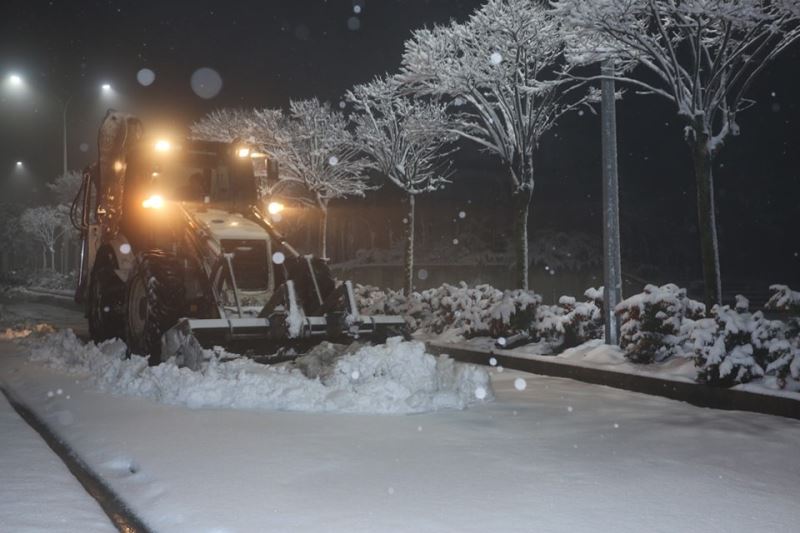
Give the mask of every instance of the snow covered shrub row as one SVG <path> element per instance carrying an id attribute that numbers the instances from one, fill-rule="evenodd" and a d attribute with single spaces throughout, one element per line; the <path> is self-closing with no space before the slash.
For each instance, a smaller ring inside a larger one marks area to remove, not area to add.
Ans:
<path id="1" fill-rule="evenodd" d="M 733 310 L 728 306 L 714 306 L 709 317 L 696 322 L 691 333 L 691 340 L 698 372 L 697 378 L 698 382 L 728 387 L 762 377 L 768 374 L 776 377 L 781 388 L 785 387 L 787 378 L 791 375 L 795 379 L 800 378 L 800 348 L 797 337 L 792 335 L 790 328 L 783 321 L 766 319 L 761 311 L 750 313 L 747 299 L 737 295 L 737 304 Z"/>
<path id="2" fill-rule="evenodd" d="M 541 297 L 533 292 L 520 290 L 501 291 L 485 284 L 469 287 L 463 281 L 458 285 L 445 284 L 439 287 L 413 293 L 407 298 L 402 291 L 382 290 L 372 286 L 357 285 L 355 291 L 360 309 L 366 314 L 398 314 L 404 316 L 412 331 L 421 330 L 438 334 L 448 330 L 455 330 L 467 337 L 484 335 L 505 336 L 521 331 L 528 331 L 535 320 L 537 307 L 541 304 Z"/>
<path id="3" fill-rule="evenodd" d="M 774 310 L 800 314 L 800 292 L 791 290 L 788 286 L 776 284 L 769 287 L 773 293 L 766 304 L 766 308 Z"/>
<path id="4" fill-rule="evenodd" d="M 684 344 L 688 337 L 693 321 L 702 318 L 705 313 L 705 305 L 688 298 L 685 290 L 671 283 L 660 287 L 647 284 L 643 292 L 627 298 L 617 305 L 615 312 L 620 318 L 620 346 L 631 361 L 638 363 L 650 363 L 663 360 L 674 355 L 682 355 Z"/>
<path id="5" fill-rule="evenodd" d="M 574 297 L 562 296 L 557 305 L 543 305 L 538 308 L 534 330 L 537 339 L 546 341 L 558 349 L 564 349 L 577 346 L 591 339 L 602 338 L 603 322 L 603 287 L 597 289 L 591 288 L 585 291 L 584 295 L 588 301 L 578 302 Z"/>

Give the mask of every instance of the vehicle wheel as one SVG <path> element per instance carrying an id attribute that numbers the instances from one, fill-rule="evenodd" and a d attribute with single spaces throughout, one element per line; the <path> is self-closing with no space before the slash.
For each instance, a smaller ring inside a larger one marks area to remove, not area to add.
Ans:
<path id="1" fill-rule="evenodd" d="M 164 332 L 175 325 L 184 312 L 185 295 L 181 262 L 174 256 L 164 252 L 154 251 L 144 254 L 129 280 L 127 288 L 125 331 L 129 350 L 134 353 L 148 356 L 148 361 L 151 366 L 161 364 L 161 338 Z"/>
<path id="2" fill-rule="evenodd" d="M 111 338 L 122 337 L 124 333 L 122 314 L 124 292 L 124 285 L 114 273 L 110 267 L 98 265 L 90 277 L 89 296 L 87 300 L 89 331 L 92 340 L 98 343 Z"/>

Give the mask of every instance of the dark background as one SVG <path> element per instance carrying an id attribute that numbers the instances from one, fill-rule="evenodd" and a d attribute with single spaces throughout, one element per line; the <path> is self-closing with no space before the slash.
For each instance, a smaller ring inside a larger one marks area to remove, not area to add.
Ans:
<path id="1" fill-rule="evenodd" d="M 213 108 L 229 106 L 285 107 L 289 99 L 315 96 L 336 104 L 349 87 L 398 68 L 404 41 L 414 28 L 463 19 L 482 2 L 473 0 L 330 0 L 149 2 L 151 1 L 5 1 L 0 9 L 0 73 L 18 72 L 27 79 L 27 96 L 0 91 L 0 189 L 5 201 L 27 202 L 43 199 L 45 183 L 61 172 L 61 102 L 71 97 L 68 116 L 70 168 L 79 169 L 92 160 L 97 126 L 107 106 L 141 114 L 148 129 L 181 130 Z M 723 276 L 727 286 L 752 285 L 766 291 L 766 284 L 778 282 L 800 285 L 800 162 L 798 93 L 800 46 L 794 46 L 761 76 L 751 95 L 759 102 L 740 117 L 742 136 L 730 139 L 715 165 Z M 672 279 L 688 282 L 700 275 L 693 182 L 688 150 L 682 141 L 682 126 L 667 103 L 657 98 L 630 95 L 620 103 L 618 117 L 623 249 L 626 270 L 656 281 Z M 590 113 L 566 117 L 544 141 L 537 155 L 537 178 L 530 228 L 583 232 L 599 241 L 601 232 L 599 120 Z M 489 156 L 466 144 L 458 158 L 458 173 L 453 187 L 422 201 L 421 210 L 446 207 L 445 221 L 471 198 L 470 210 L 479 220 L 500 219 L 500 226 L 507 211 L 502 169 Z M 224 86 L 216 98 L 205 100 L 191 92 L 189 76 L 200 67 L 211 67 L 221 74 Z M 389 189 L 370 197 L 369 204 L 387 207 L 393 219 L 402 217 L 396 194 Z M 137 83 L 136 72 L 145 67 L 154 70 L 157 80 L 147 88 Z M 111 99 L 102 95 L 98 86 L 106 81 L 115 87 Z M 15 169 L 17 159 L 25 162 L 24 170 Z"/>

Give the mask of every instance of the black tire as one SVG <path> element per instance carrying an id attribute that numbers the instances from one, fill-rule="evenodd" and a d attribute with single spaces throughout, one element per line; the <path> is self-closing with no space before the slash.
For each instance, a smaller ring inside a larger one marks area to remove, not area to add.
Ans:
<path id="1" fill-rule="evenodd" d="M 115 274 L 113 268 L 113 258 L 108 257 L 108 252 L 99 255 L 89 281 L 87 304 L 87 312 L 89 331 L 92 340 L 98 343 L 111 338 L 123 337 L 124 333 L 123 314 L 123 307 L 125 292 L 125 285 Z"/>
<path id="2" fill-rule="evenodd" d="M 147 356 L 149 364 L 153 366 L 161 363 L 161 338 L 164 332 L 173 327 L 184 313 L 185 303 L 185 294 L 182 264 L 174 255 L 160 251 L 152 251 L 143 254 L 127 285 L 125 311 L 125 336 L 128 347 L 132 353 Z"/>

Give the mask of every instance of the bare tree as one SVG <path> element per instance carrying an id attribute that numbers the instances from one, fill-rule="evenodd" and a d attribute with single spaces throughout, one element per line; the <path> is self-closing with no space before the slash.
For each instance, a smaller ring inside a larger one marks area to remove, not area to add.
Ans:
<path id="1" fill-rule="evenodd" d="M 553 127 L 560 116 L 584 102 L 589 96 L 567 101 L 568 90 L 563 90 L 563 80 L 558 67 L 565 46 L 558 22 L 542 4 L 528 0 L 490 0 L 465 22 L 416 31 L 405 46 L 400 79 L 417 93 L 449 96 L 458 111 L 452 132 L 472 141 L 500 158 L 507 168 L 513 203 L 517 286 L 528 289 L 528 215 L 534 188 L 534 168 L 533 155 L 543 134 Z"/>
<path id="2" fill-rule="evenodd" d="M 358 146 L 370 159 L 369 167 L 382 175 L 407 194 L 408 214 L 406 219 L 405 278 L 405 290 L 408 295 L 413 289 L 415 207 L 415 195 L 438 190 L 449 182 L 450 170 L 448 161 L 454 150 L 448 147 L 454 139 L 445 106 L 433 101 L 421 101 L 402 94 L 400 85 L 395 79 L 378 78 L 370 83 L 357 86 L 347 93 L 347 99 L 354 104 L 356 112 L 352 119 L 356 126 L 356 135 Z"/>
<path id="3" fill-rule="evenodd" d="M 51 206 L 41 206 L 25 210 L 20 217 L 20 224 L 23 230 L 28 233 L 42 245 L 43 269 L 55 269 L 55 245 L 58 238 L 67 230 L 68 222 L 64 210 Z M 48 250 L 50 254 L 50 261 L 48 266 L 47 255 Z"/>
<path id="4" fill-rule="evenodd" d="M 582 63 L 608 57 L 610 51 L 620 60 L 622 68 L 613 73 L 614 78 L 638 89 L 641 93 L 657 95 L 673 103 L 677 113 L 685 125 L 685 136 L 694 164 L 706 305 L 721 303 L 721 278 L 714 203 L 713 162 L 730 135 L 739 135 L 738 114 L 754 103 L 746 96 L 752 84 L 765 67 L 800 36 L 800 1 L 791 0 L 602 0 L 595 1 L 561 0 L 554 2 L 555 10 L 570 29 L 570 42 L 590 45 L 573 56 Z M 586 36 L 599 36 L 605 46 L 598 46 L 595 40 Z M 631 71 L 632 64 L 643 67 Z"/>

